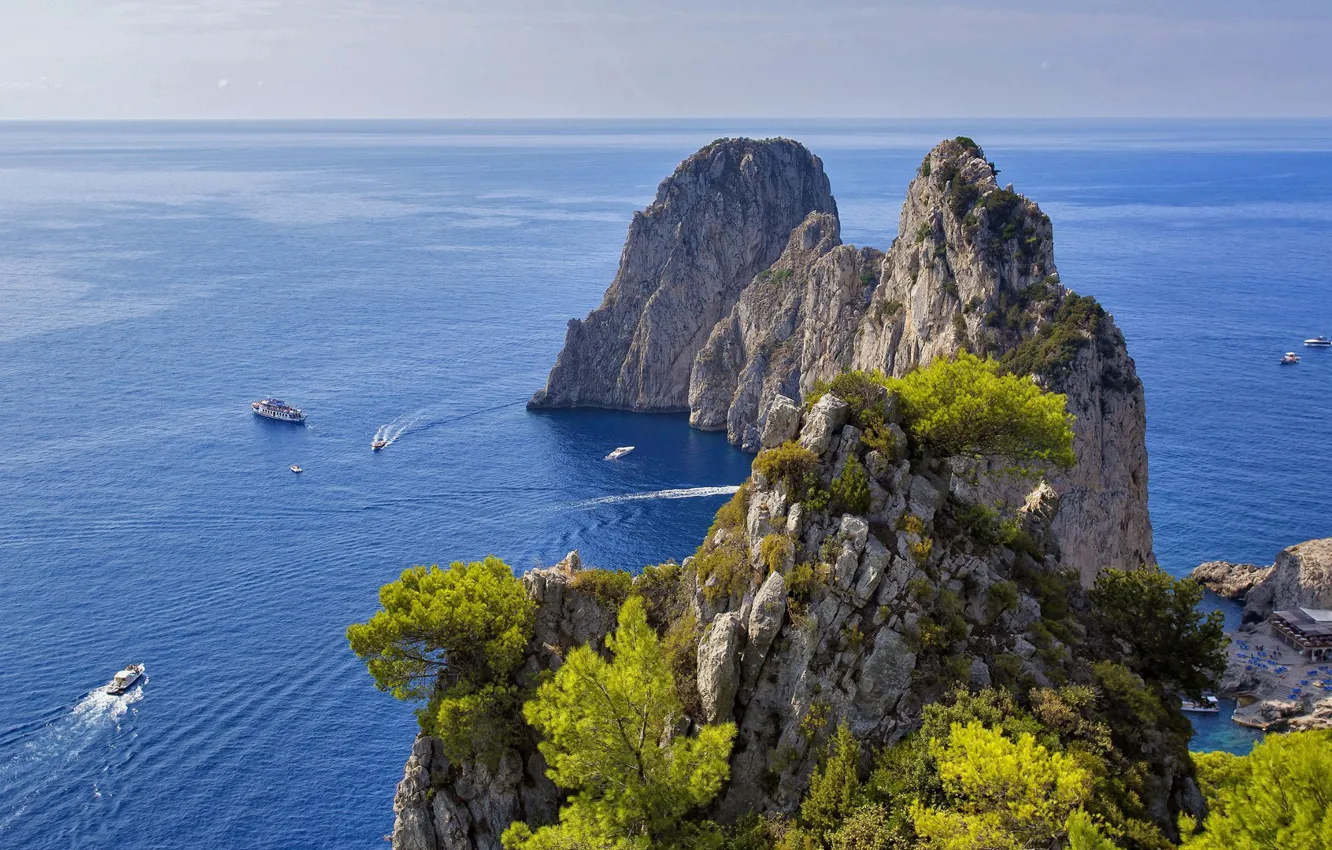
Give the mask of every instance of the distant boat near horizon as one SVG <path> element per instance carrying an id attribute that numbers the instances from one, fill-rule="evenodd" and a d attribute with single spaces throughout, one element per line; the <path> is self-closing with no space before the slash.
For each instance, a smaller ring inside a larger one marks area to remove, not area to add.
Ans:
<path id="1" fill-rule="evenodd" d="M 1307 347 L 1312 347 L 1325 348 L 1332 347 L 1332 341 L 1324 336 L 1320 335 L 1309 339 L 1305 339 L 1303 344 Z"/>

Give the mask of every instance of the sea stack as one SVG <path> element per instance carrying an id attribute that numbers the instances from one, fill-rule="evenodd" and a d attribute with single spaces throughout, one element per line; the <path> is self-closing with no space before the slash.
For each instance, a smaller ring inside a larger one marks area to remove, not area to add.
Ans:
<path id="1" fill-rule="evenodd" d="M 761 140 L 729 139 L 716 141 L 689 157 L 659 187 L 654 202 L 633 217 L 616 276 L 601 305 L 583 321 L 570 320 L 566 342 L 544 388 L 535 394 L 528 407 L 598 407 L 657 412 L 688 411 L 688 386 L 694 359 L 716 323 L 730 312 L 746 285 L 781 255 L 791 231 L 811 212 L 837 213 L 821 161 L 798 142 L 784 139 Z"/>
<path id="2" fill-rule="evenodd" d="M 647 411 L 687 411 L 695 428 L 726 431 L 731 443 L 756 452 L 767 414 L 779 394 L 801 402 L 815 384 L 848 369 L 879 369 L 893 376 L 963 349 L 996 357 L 1015 372 L 1034 374 L 1047 388 L 1066 394 L 1075 421 L 1076 466 L 1050 478 L 1062 504 L 1052 528 L 1065 560 L 1089 583 L 1104 568 L 1131 569 L 1154 561 L 1147 495 L 1144 394 L 1120 330 L 1095 300 L 1066 288 L 1055 267 L 1052 224 L 1036 203 L 997 182 L 995 169 L 974 141 L 961 137 L 939 143 L 923 160 L 908 188 L 895 237 L 886 252 L 842 244 L 836 207 L 819 159 L 792 140 L 725 140 L 712 143 L 685 161 L 632 222 L 618 273 L 599 308 L 582 321 L 572 320 L 564 347 L 545 387 L 530 402 L 531 407 L 607 407 Z"/>

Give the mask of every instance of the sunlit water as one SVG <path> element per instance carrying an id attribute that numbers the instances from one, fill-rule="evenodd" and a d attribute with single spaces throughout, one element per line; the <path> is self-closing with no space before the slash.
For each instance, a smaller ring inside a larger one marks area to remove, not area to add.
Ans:
<path id="1" fill-rule="evenodd" d="M 888 246 L 907 181 L 930 143 L 961 132 L 974 136 L 1020 190 L 1039 200 L 1054 220 L 1062 278 L 1115 312 L 1147 387 L 1152 511 L 1160 560 L 1177 574 L 1210 557 L 1269 561 L 1280 546 L 1329 533 L 1320 496 L 1332 459 L 1327 431 L 1332 352 L 1306 352 L 1303 365 L 1280 370 L 1275 359 L 1310 334 L 1332 332 L 1325 254 L 1332 218 L 1329 125 L 933 124 L 684 125 L 206 124 L 0 126 L 0 608 L 0 847 L 376 847 L 392 826 L 391 797 L 414 731 L 410 709 L 377 692 L 345 646 L 343 628 L 374 610 L 376 587 L 409 565 L 498 554 L 520 569 L 555 561 L 576 546 L 591 565 L 633 568 L 690 552 L 749 464 L 718 435 L 689 431 L 683 418 L 589 411 L 531 414 L 522 407 L 558 353 L 566 320 L 596 306 L 615 269 L 627 222 L 681 158 L 718 135 L 783 133 L 803 139 L 826 161 L 849 242 Z M 247 402 L 273 393 L 308 410 L 306 428 L 256 420 Z M 117 668 L 145 660 L 152 678 L 121 698 L 99 691 Z M 1223 723 L 1200 744 L 1243 749 Z M 622 444 L 637 448 L 615 463 L 602 458 Z"/>

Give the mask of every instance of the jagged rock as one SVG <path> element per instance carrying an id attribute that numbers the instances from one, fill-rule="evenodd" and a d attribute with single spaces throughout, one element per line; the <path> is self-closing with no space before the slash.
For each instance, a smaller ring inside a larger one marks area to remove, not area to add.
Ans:
<path id="1" fill-rule="evenodd" d="M 423 735 L 418 735 L 404 769 L 404 775 L 396 790 L 394 803 L 395 821 L 392 837 L 393 847 L 399 850 L 438 850 L 437 823 L 430 816 L 430 803 L 433 797 L 430 772 L 433 764 L 443 755 L 437 755 L 438 741 Z M 458 841 L 467 837 L 464 829 L 459 836 L 455 830 L 449 830 L 446 840 Z"/>
<path id="2" fill-rule="evenodd" d="M 800 445 L 818 455 L 822 455 L 828 448 L 833 435 L 845 424 L 849 413 L 849 405 L 829 392 L 816 402 L 805 420 L 800 437 Z"/>
<path id="3" fill-rule="evenodd" d="M 532 403 L 690 410 L 692 425 L 727 431 L 730 441 L 754 451 L 766 422 L 762 416 L 777 394 L 798 400 L 845 368 L 878 369 L 895 376 L 964 348 L 1003 353 L 1036 348 L 1063 306 L 1073 305 L 1092 318 L 1072 331 L 1083 341 L 1071 356 L 1054 362 L 1023 361 L 1049 388 L 1065 394 L 1074 420 L 1076 465 L 1049 480 L 1063 501 L 1051 533 L 1064 558 L 1089 585 L 1102 567 L 1131 568 L 1154 561 L 1148 512 L 1144 401 L 1135 368 L 1113 319 L 1063 286 L 1055 267 L 1052 224 L 1035 203 L 998 184 L 982 150 L 964 140 L 947 140 L 930 151 L 907 192 L 894 241 L 888 253 L 842 245 L 835 208 L 816 160 L 801 148 L 770 156 L 754 153 L 748 177 L 728 177 L 739 147 L 768 144 L 740 140 L 706 147 L 664 184 L 657 203 L 635 219 L 618 276 L 603 304 L 585 323 L 575 323 L 547 387 Z M 707 252 L 708 263 L 690 257 L 702 231 L 737 238 Z M 732 208 L 775 210 L 771 229 L 757 230 L 761 214 L 729 215 Z M 828 447 L 817 425 L 802 442 L 821 453 Z M 781 187 L 757 199 L 753 183 L 769 185 Z M 739 259 L 739 244 L 760 246 Z"/>
<path id="4" fill-rule="evenodd" d="M 737 656 L 745 637 L 740 613 L 735 611 L 722 614 L 714 619 L 708 632 L 698 649 L 698 688 L 702 701 L 704 719 L 709 723 L 726 721 L 730 717 L 734 704 L 739 683 L 737 672 Z"/>
<path id="5" fill-rule="evenodd" d="M 1289 731 L 1327 730 L 1332 728 L 1332 697 L 1326 697 L 1316 702 L 1306 714 L 1294 717 L 1288 722 Z"/>
<path id="6" fill-rule="evenodd" d="M 940 491 L 938 487 L 925 476 L 918 476 L 913 479 L 908 496 L 907 505 L 908 511 L 927 523 L 932 521 L 936 512 L 946 497 L 946 493 Z"/>
<path id="7" fill-rule="evenodd" d="M 853 552 L 858 557 L 865 547 L 869 533 L 869 525 L 863 518 L 850 514 L 841 517 L 838 534 L 839 538 L 848 544 Z"/>
<path id="8" fill-rule="evenodd" d="M 1246 621 L 1263 620 L 1275 611 L 1302 607 L 1320 609 L 1332 608 L 1332 537 L 1307 541 L 1288 548 L 1279 553 L 1269 574 L 1247 594 L 1244 615 Z"/>
<path id="9" fill-rule="evenodd" d="M 875 537 L 871 536 L 867 539 L 856 583 L 852 593 L 862 602 L 872 598 L 884 576 L 891 560 L 891 552 Z"/>
<path id="10" fill-rule="evenodd" d="M 767 577 L 755 596 L 749 614 L 746 642 L 742 662 L 744 691 L 751 691 L 774 639 L 781 628 L 785 614 L 787 601 L 785 580 L 781 573 L 775 572 Z"/>
<path id="11" fill-rule="evenodd" d="M 776 395 L 768 407 L 761 442 L 762 448 L 772 448 L 793 439 L 797 434 L 800 418 L 800 409 L 791 399 L 781 395 Z"/>
<path id="12" fill-rule="evenodd" d="M 897 632 L 888 628 L 882 628 L 875 635 L 873 646 L 861 669 L 850 720 L 853 732 L 863 737 L 870 735 L 888 718 L 908 685 L 915 666 L 916 656 Z"/>
<path id="13" fill-rule="evenodd" d="M 684 161 L 660 186 L 653 203 L 633 217 L 617 274 L 601 306 L 582 321 L 571 320 L 564 346 L 544 388 L 529 402 L 532 407 L 594 406 L 649 411 L 687 411 L 694 358 L 719 320 L 730 313 L 748 283 L 780 257 L 792 230 L 813 211 L 835 214 L 836 208 L 821 161 L 797 142 L 783 139 L 764 140 L 730 139 L 712 143 Z M 724 422 L 698 421 L 698 427 L 719 428 Z"/>
<path id="14" fill-rule="evenodd" d="M 1223 561 L 1214 561 L 1201 564 L 1190 572 L 1189 576 L 1217 594 L 1231 600 L 1244 602 L 1250 590 L 1265 579 L 1273 568 L 1249 564 L 1232 563 Z"/>

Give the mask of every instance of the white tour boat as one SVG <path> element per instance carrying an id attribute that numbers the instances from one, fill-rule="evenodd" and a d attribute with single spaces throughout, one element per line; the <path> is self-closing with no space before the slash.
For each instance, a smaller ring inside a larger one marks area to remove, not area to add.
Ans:
<path id="1" fill-rule="evenodd" d="M 371 446 L 373 451 L 377 452 L 384 448 L 388 445 L 388 441 L 384 439 L 376 439 L 372 441 Z"/>
<path id="2" fill-rule="evenodd" d="M 303 468 L 296 464 L 294 464 L 289 467 L 291 472 L 299 474 L 303 472 Z"/>
<path id="3" fill-rule="evenodd" d="M 123 694 L 141 678 L 144 672 L 144 664 L 131 664 L 124 669 L 116 673 L 111 682 L 106 688 L 106 693 L 113 695 Z"/>
<path id="4" fill-rule="evenodd" d="M 1332 347 L 1332 340 L 1329 340 L 1326 336 L 1319 335 L 1319 336 L 1309 339 L 1304 340 L 1304 345 L 1307 347 Z"/>
<path id="5" fill-rule="evenodd" d="M 1287 352 L 1279 361 L 1280 365 L 1292 365 L 1300 363 L 1300 357 L 1293 352 Z"/>
<path id="6" fill-rule="evenodd" d="M 617 447 L 604 458 L 606 461 L 616 460 L 634 451 L 635 447 L 633 446 L 624 446 L 620 447 Z"/>
<path id="7" fill-rule="evenodd" d="M 278 421 L 297 423 L 303 423 L 306 417 L 305 413 L 299 409 L 279 399 L 273 398 L 266 398 L 251 403 L 252 410 L 258 416 Z"/>
<path id="8" fill-rule="evenodd" d="M 1219 703 L 1216 696 L 1209 695 L 1205 695 L 1200 702 L 1187 699 L 1182 700 L 1181 710 L 1185 712 L 1198 713 L 1219 713 Z"/>

